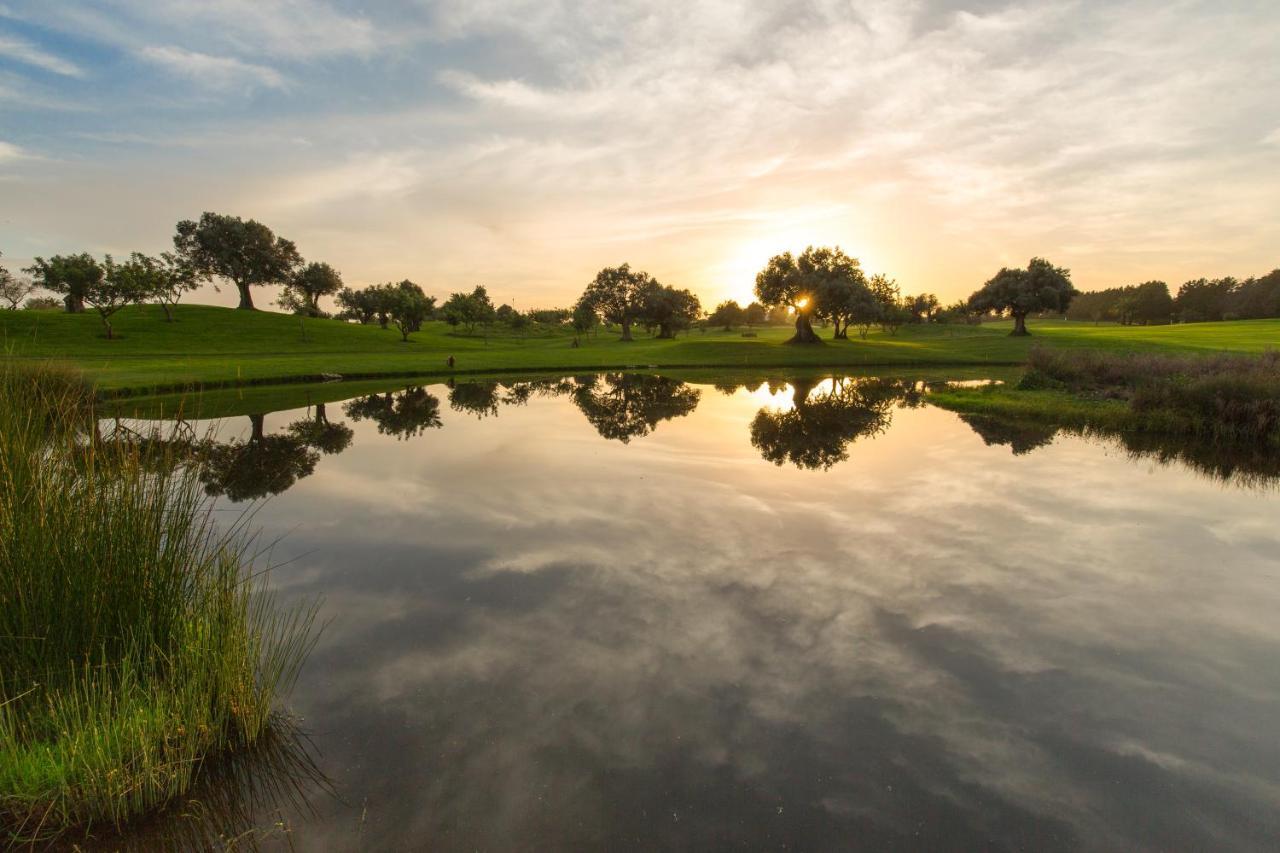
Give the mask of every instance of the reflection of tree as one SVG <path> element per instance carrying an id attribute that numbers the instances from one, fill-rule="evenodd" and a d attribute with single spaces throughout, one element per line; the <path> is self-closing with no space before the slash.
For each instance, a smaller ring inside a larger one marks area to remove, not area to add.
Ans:
<path id="1" fill-rule="evenodd" d="M 1014 455 L 1023 455 L 1051 443 L 1058 432 L 1058 427 L 1031 422 L 981 415 L 963 415 L 959 417 L 975 431 L 987 446 L 1009 446 Z"/>
<path id="2" fill-rule="evenodd" d="M 902 389 L 892 382 L 830 379 L 830 387 L 813 394 L 815 382 L 811 379 L 796 379 L 791 382 L 793 390 L 793 407 L 785 412 L 764 408 L 757 412 L 750 426 L 751 441 L 765 459 L 778 465 L 788 461 L 800 468 L 825 470 L 847 458 L 847 447 L 853 440 L 885 431 L 890 421 L 890 407 L 894 400 L 901 398 Z"/>
<path id="3" fill-rule="evenodd" d="M 700 399 L 700 392 L 679 381 L 658 376 L 633 374 L 608 374 L 578 379 L 572 392 L 574 402 L 601 436 L 627 443 L 631 438 L 646 435 L 661 421 L 688 415 L 695 409 Z"/>
<path id="4" fill-rule="evenodd" d="M 498 415 L 499 399 L 499 383 L 495 381 L 462 382 L 451 388 L 449 396 L 449 407 L 457 412 L 473 414 L 480 418 Z"/>
<path id="5" fill-rule="evenodd" d="M 290 488 L 297 480 L 312 474 L 320 455 L 302 439 L 291 433 L 264 435 L 264 414 L 249 415 L 252 427 L 249 440 L 234 439 L 224 443 L 214 441 L 206 442 L 197 453 L 201 479 L 209 495 L 224 495 L 237 502 L 278 494 Z"/>
<path id="6" fill-rule="evenodd" d="M 289 425 L 288 431 L 303 442 L 327 455 L 340 453 L 348 447 L 353 439 L 354 433 L 350 427 L 342 423 L 332 423 L 328 420 L 324 402 L 314 405 L 314 418 L 297 421 Z"/>
<path id="7" fill-rule="evenodd" d="M 368 419 L 375 422 L 379 433 L 406 439 L 418 436 L 428 429 L 439 428 L 443 425 L 439 413 L 439 400 L 419 385 L 397 392 L 386 392 L 355 399 L 345 404 L 344 411 L 354 422 Z"/>

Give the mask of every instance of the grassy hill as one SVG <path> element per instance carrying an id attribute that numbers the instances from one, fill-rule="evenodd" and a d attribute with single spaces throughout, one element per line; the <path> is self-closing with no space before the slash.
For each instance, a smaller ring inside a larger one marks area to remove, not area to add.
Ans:
<path id="1" fill-rule="evenodd" d="M 616 333 L 602 331 L 572 348 L 572 335 L 563 331 L 488 336 L 469 335 L 434 321 L 404 344 L 397 331 L 268 312 L 244 312 L 218 307 L 191 305 L 178 308 L 176 323 L 165 323 L 154 306 L 128 307 L 112 318 L 118 339 L 106 340 L 96 315 L 0 310 L 0 343 L 8 357 L 67 360 L 82 369 L 105 390 L 114 391 L 288 380 L 330 374 L 361 377 L 449 373 L 444 360 L 453 354 L 457 373 L 637 367 L 690 368 L 698 367 L 749 368 L 821 366 L 846 367 L 925 365 L 1007 365 L 1023 363 L 1032 344 L 1131 350 L 1258 352 L 1280 344 L 1280 319 L 1151 327 L 1098 326 L 1072 322 L 1032 321 L 1033 338 L 1010 338 L 1005 323 L 980 326 L 905 326 L 895 335 L 875 331 L 866 340 L 830 341 L 815 347 L 782 346 L 792 330 L 783 327 L 757 330 L 758 338 L 743 337 L 741 331 L 695 331 L 668 342 L 640 336 L 632 343 L 619 343 Z"/>

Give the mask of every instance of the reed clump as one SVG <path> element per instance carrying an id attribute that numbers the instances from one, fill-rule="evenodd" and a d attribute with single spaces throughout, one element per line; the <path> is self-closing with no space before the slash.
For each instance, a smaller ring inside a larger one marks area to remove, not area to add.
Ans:
<path id="1" fill-rule="evenodd" d="M 312 609 L 280 610 L 250 570 L 244 522 L 220 532 L 195 470 L 176 459 L 162 460 L 140 443 L 100 437 L 94 415 L 92 391 L 73 373 L 53 366 L 21 368 L 0 366 L 0 834 L 0 839 L 13 843 L 47 840 L 75 827 L 120 826 L 187 793 L 210 758 L 255 744 L 271 727 L 278 708 L 314 638 Z"/>
<path id="2" fill-rule="evenodd" d="M 1219 441 L 1280 444 L 1280 352 L 1270 350 L 1258 355 L 1156 355 L 1115 353 L 1093 350 L 1067 350 L 1036 348 L 1030 353 L 1029 370 L 1019 386 L 1023 390 L 1063 390 L 1088 398 L 1125 401 L 1137 424 L 1149 429 L 1188 434 Z"/>

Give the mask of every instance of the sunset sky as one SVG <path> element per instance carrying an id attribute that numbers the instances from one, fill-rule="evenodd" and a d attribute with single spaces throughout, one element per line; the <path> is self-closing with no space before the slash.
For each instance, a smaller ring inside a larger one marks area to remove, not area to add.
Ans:
<path id="1" fill-rule="evenodd" d="M 777 251 L 837 243 L 871 271 L 889 272 L 907 292 L 934 291 L 947 301 L 967 294 L 999 268 L 1040 254 L 1070 269 L 1085 290 L 1147 280 L 1265 273 L 1280 263 L 1280 2 L 1254 2 L 791 2 L 708 0 L 390 0 L 360 4 L 316 0 L 0 0 L 0 247 L 11 270 L 35 256 L 74 251 L 125 253 L 169 249 L 175 221 L 209 210 L 259 219 L 296 242 L 305 258 L 332 262 L 352 286 L 409 277 L 437 296 L 484 283 L 495 298 L 524 308 L 568 304 L 600 267 L 626 261 L 712 302 L 749 298 L 755 272 Z M 196 300 L 235 304 L 228 289 Z"/>

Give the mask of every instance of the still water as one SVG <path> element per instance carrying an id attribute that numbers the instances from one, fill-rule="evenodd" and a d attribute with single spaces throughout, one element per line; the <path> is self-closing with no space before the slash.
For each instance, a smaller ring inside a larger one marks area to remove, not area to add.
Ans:
<path id="1" fill-rule="evenodd" d="M 214 832 L 300 850 L 709 849 L 1275 849 L 1280 841 L 1280 502 L 1267 477 L 1216 463 L 1192 465 L 1168 449 L 1144 455 L 1107 440 L 965 419 L 929 405 L 916 381 L 756 378 L 708 384 L 610 376 L 517 383 L 402 386 L 316 407 L 291 390 L 291 410 L 220 420 L 221 454 L 206 481 L 232 519 L 249 499 L 275 494 L 256 510 L 282 602 L 321 599 L 326 627 L 293 693 L 315 772 L 295 786 L 273 782 Z"/>

